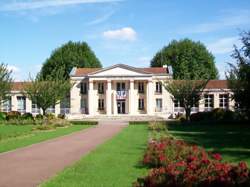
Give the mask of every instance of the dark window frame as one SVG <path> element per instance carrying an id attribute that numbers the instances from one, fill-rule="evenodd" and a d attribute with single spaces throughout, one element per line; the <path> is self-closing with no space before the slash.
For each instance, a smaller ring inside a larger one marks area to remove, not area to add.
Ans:
<path id="1" fill-rule="evenodd" d="M 143 98 L 139 98 L 138 101 L 138 109 L 141 110 L 145 110 L 145 103 Z"/>

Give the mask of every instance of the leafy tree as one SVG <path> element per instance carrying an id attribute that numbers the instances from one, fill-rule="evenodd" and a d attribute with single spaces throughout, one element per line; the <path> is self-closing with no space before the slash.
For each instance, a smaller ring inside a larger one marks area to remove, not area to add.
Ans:
<path id="1" fill-rule="evenodd" d="M 234 51 L 232 55 L 232 56 L 236 61 L 236 65 L 230 64 L 231 69 L 229 71 L 227 75 L 228 83 L 229 81 L 229 86 L 233 91 L 234 93 L 233 98 L 239 105 L 242 112 L 246 114 L 249 120 L 250 118 L 250 102 L 249 98 L 250 94 L 250 31 L 246 32 L 241 33 L 241 40 L 243 45 L 240 49 L 236 46 L 234 46 Z"/>
<path id="2" fill-rule="evenodd" d="M 9 94 L 11 89 L 12 84 L 12 80 L 13 81 L 11 76 L 12 72 L 13 71 L 8 70 L 7 65 L 6 65 L 2 63 L 0 65 L 0 105 L 1 107 L 1 103 L 5 101 L 7 98 L 7 94 Z"/>
<path id="3" fill-rule="evenodd" d="M 218 72 L 215 66 L 215 62 L 214 57 L 206 48 L 201 42 L 195 42 L 189 39 L 185 39 L 178 41 L 174 40 L 167 46 L 162 49 L 155 55 L 151 61 L 151 67 L 161 67 L 164 65 L 171 65 L 174 71 L 173 74 L 174 79 L 194 80 L 203 79 L 218 79 Z"/>
<path id="4" fill-rule="evenodd" d="M 54 76 L 59 69 L 63 68 L 64 72 L 64 78 L 67 79 L 69 78 L 69 74 L 73 67 L 90 67 L 88 68 L 96 67 L 100 67 L 102 66 L 100 62 L 86 42 L 75 42 L 69 41 L 69 42 L 54 50 L 51 55 L 45 62 L 42 67 L 40 74 L 40 78 L 44 79 L 48 76 L 54 77 Z"/>
<path id="5" fill-rule="evenodd" d="M 186 118 L 186 120 L 190 121 L 191 109 L 192 107 L 198 104 L 201 95 L 203 90 L 205 87 L 208 81 L 202 80 L 171 80 L 173 81 L 169 81 L 164 84 L 163 84 L 166 90 L 172 95 L 171 98 L 173 101 L 174 102 L 176 100 L 180 102 L 183 106 L 185 110 Z"/>
<path id="6" fill-rule="evenodd" d="M 69 80 L 65 80 L 61 77 L 63 72 L 64 71 L 60 70 L 53 77 L 51 76 L 47 76 L 45 80 L 39 75 L 34 79 L 31 78 L 31 82 L 30 80 L 29 83 L 25 84 L 24 90 L 24 94 L 31 100 L 37 104 L 38 108 L 42 108 L 43 115 L 45 115 L 48 108 L 57 104 L 62 100 L 64 99 L 66 95 L 70 90 L 72 86 L 72 85 Z"/>

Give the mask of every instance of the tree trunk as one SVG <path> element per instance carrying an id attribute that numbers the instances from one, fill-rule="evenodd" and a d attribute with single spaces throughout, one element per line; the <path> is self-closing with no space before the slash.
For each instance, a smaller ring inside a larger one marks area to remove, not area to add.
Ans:
<path id="1" fill-rule="evenodd" d="M 42 115 L 45 116 L 46 114 L 46 109 L 44 108 L 42 108 Z"/>
<path id="2" fill-rule="evenodd" d="M 185 108 L 186 118 L 187 121 L 190 121 L 191 109 L 192 108 Z"/>

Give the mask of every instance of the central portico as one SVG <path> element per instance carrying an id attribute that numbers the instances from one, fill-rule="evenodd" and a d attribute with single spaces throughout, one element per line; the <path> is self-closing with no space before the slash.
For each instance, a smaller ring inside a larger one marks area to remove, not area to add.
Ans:
<path id="1" fill-rule="evenodd" d="M 162 112 L 163 106 L 165 102 L 163 104 L 163 97 L 167 101 L 166 93 L 162 87 L 161 82 L 171 78 L 167 68 L 136 68 L 122 64 L 118 64 L 110 67 L 101 69 L 91 68 L 74 68 L 71 73 L 71 79 L 74 85 L 71 91 L 71 108 L 76 110 L 70 112 L 74 114 L 99 115 L 118 115 L 127 114 L 134 115 L 145 114 L 152 115 L 156 112 Z M 169 101 L 171 102 L 170 96 Z"/>

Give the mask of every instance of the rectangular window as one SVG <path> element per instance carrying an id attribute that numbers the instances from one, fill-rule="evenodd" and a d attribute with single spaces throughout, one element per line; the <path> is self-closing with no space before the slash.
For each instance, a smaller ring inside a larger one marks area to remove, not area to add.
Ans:
<path id="1" fill-rule="evenodd" d="M 37 102 L 32 101 L 32 113 L 35 114 L 40 114 L 40 107 L 39 109 L 36 103 Z"/>
<path id="2" fill-rule="evenodd" d="M 211 111 L 213 109 L 214 105 L 214 95 L 210 94 L 206 94 L 205 96 L 204 94 L 205 104 L 205 111 Z"/>
<path id="3" fill-rule="evenodd" d="M 144 110 L 144 99 L 139 99 L 138 102 L 138 106 L 139 110 Z"/>
<path id="4" fill-rule="evenodd" d="M 124 81 L 123 83 L 117 83 L 117 91 L 125 91 L 126 90 Z"/>
<path id="5" fill-rule="evenodd" d="M 11 97 L 10 97 L 4 101 L 2 105 L 2 111 L 5 112 L 10 112 L 11 110 L 11 105 L 12 105 L 11 101 Z"/>
<path id="6" fill-rule="evenodd" d="M 17 96 L 17 111 L 21 113 L 25 113 L 26 111 L 26 97 L 22 96 Z"/>
<path id="7" fill-rule="evenodd" d="M 83 98 L 81 98 L 81 109 L 80 109 L 82 114 L 87 114 L 88 111 L 87 110 L 88 106 L 87 108 L 87 99 Z"/>
<path id="8" fill-rule="evenodd" d="M 162 86 L 161 82 L 156 82 L 156 93 L 162 93 Z"/>
<path id="9" fill-rule="evenodd" d="M 138 85 L 138 92 L 140 93 L 144 93 L 144 82 L 139 82 Z"/>
<path id="10" fill-rule="evenodd" d="M 104 83 L 98 83 L 98 94 L 104 94 Z"/>
<path id="11" fill-rule="evenodd" d="M 104 99 L 98 99 L 98 110 L 104 110 Z"/>
<path id="12" fill-rule="evenodd" d="M 161 112 L 162 110 L 162 99 L 156 99 L 156 112 Z"/>
<path id="13" fill-rule="evenodd" d="M 55 113 L 55 105 L 51 106 L 46 110 L 46 113 Z"/>
<path id="14" fill-rule="evenodd" d="M 219 107 L 224 109 L 228 109 L 229 107 L 229 95 L 227 94 L 220 94 L 219 97 Z"/>
<path id="15" fill-rule="evenodd" d="M 80 90 L 81 94 L 87 94 L 87 83 L 85 82 L 81 82 L 80 86 Z"/>

